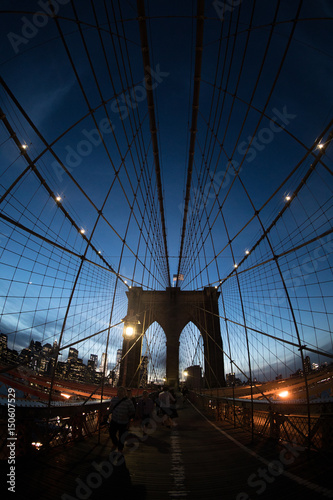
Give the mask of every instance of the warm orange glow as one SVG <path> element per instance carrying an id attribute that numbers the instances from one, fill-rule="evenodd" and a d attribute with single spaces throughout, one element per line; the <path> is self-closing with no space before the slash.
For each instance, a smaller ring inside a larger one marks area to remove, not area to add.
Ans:
<path id="1" fill-rule="evenodd" d="M 287 391 L 283 391 L 277 395 L 280 397 L 283 398 L 287 398 L 289 395 L 289 391 L 285 390 Z"/>
<path id="2" fill-rule="evenodd" d="M 61 393 L 61 396 L 66 397 L 64 398 L 69 399 L 71 396 L 65 393 Z"/>

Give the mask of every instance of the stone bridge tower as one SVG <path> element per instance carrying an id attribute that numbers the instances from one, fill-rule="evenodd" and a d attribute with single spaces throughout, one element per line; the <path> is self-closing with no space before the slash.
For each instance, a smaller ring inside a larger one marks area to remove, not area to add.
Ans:
<path id="1" fill-rule="evenodd" d="M 134 336 L 130 338 L 124 336 L 123 347 L 123 360 L 120 367 L 120 385 L 136 387 L 139 380 L 139 369 L 142 346 L 142 335 L 155 320 L 162 327 L 166 336 L 166 347 L 167 351 L 166 366 L 166 377 L 168 386 L 177 386 L 179 382 L 179 337 L 187 323 L 192 322 L 199 330 L 203 338 L 205 362 L 205 383 L 207 387 L 216 387 L 225 386 L 222 346 L 218 305 L 219 292 L 213 287 L 207 287 L 202 291 L 181 291 L 179 287 L 168 288 L 164 291 L 145 291 L 140 287 L 133 287 L 127 292 L 128 300 L 128 312 L 125 320 L 128 324 L 138 322 Z"/>

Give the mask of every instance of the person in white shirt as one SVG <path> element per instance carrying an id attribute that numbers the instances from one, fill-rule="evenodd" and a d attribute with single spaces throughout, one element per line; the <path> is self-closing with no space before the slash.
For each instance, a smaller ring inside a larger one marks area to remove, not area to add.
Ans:
<path id="1" fill-rule="evenodd" d="M 159 397 L 159 405 L 161 410 L 164 414 L 163 421 L 163 425 L 165 425 L 170 428 L 171 426 L 175 425 L 171 417 L 172 413 L 171 404 L 175 403 L 175 399 L 169 391 L 167 386 L 163 387 L 163 391 L 159 394 L 158 399 Z"/>

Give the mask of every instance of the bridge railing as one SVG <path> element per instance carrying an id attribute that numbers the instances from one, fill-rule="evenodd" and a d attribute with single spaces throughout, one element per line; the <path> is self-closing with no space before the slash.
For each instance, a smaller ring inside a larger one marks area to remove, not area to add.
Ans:
<path id="1" fill-rule="evenodd" d="M 15 456 L 25 456 L 50 447 L 63 446 L 91 435 L 99 430 L 102 421 L 107 412 L 108 402 L 99 403 L 95 402 L 89 402 L 85 405 L 80 404 L 74 405 L 55 405 L 50 408 L 39 406 L 30 406 L 24 407 L 16 406 L 15 419 L 15 441 L 9 441 L 8 424 L 8 420 L 5 414 L 0 414 L 0 459 L 7 459 L 9 451 L 8 442 L 15 442 Z M 6 410 L 5 406 L 1 405 L 2 409 Z"/>
<path id="2" fill-rule="evenodd" d="M 333 403 L 312 404 L 309 417 L 306 404 L 299 403 L 279 404 L 278 402 L 254 401 L 239 399 L 216 397 L 210 395 L 191 392 L 189 397 L 192 402 L 206 414 L 219 421 L 228 421 L 236 427 L 240 427 L 254 434 L 279 441 L 290 442 L 315 449 L 332 451 L 333 447 Z"/>

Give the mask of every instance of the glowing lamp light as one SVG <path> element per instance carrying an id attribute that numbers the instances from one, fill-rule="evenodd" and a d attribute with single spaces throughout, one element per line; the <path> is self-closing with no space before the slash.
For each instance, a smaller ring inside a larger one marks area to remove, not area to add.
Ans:
<path id="1" fill-rule="evenodd" d="M 134 327 L 132 326 L 127 326 L 125 329 L 125 334 L 128 338 L 129 337 L 133 336 L 134 332 Z"/>
<path id="2" fill-rule="evenodd" d="M 287 398 L 289 395 L 289 391 L 285 390 L 278 394 L 279 397 L 283 398 Z"/>
<path id="3" fill-rule="evenodd" d="M 233 267 L 236 268 L 239 266 L 235 263 Z"/>
<path id="4" fill-rule="evenodd" d="M 250 253 L 249 249 L 248 251 L 247 249 L 245 252 L 246 255 L 249 255 Z"/>
<path id="5" fill-rule="evenodd" d="M 59 196 L 55 196 L 57 197 L 55 198 L 57 202 L 59 202 L 63 199 Z"/>
<path id="6" fill-rule="evenodd" d="M 186 378 L 188 376 L 188 372 L 186 371 L 183 372 L 183 373 Z"/>
<path id="7" fill-rule="evenodd" d="M 62 396 L 67 399 L 69 399 L 71 396 L 65 393 L 61 393 L 61 397 Z"/>
<path id="8" fill-rule="evenodd" d="M 40 442 L 33 442 L 31 443 L 38 451 L 40 447 L 44 445 Z"/>
<path id="9" fill-rule="evenodd" d="M 285 198 L 285 201 L 290 201 L 291 200 L 291 196 L 289 195 L 288 194 Z"/>
<path id="10" fill-rule="evenodd" d="M 85 234 L 85 230 L 82 228 L 81 227 L 80 232 L 81 234 Z"/>
<path id="11" fill-rule="evenodd" d="M 134 315 L 129 316 L 129 315 L 122 320 L 124 323 L 123 337 L 125 338 L 129 338 L 135 335 L 136 333 L 136 329 L 140 322 L 138 319 L 138 315 Z"/>
<path id="12" fill-rule="evenodd" d="M 317 148 L 320 149 L 322 149 L 324 146 L 325 145 L 321 143 L 319 144 L 318 144 Z"/>
<path id="13" fill-rule="evenodd" d="M 22 144 L 21 146 L 22 148 L 22 149 L 26 150 L 24 149 L 28 149 L 28 145 L 26 144 Z"/>

